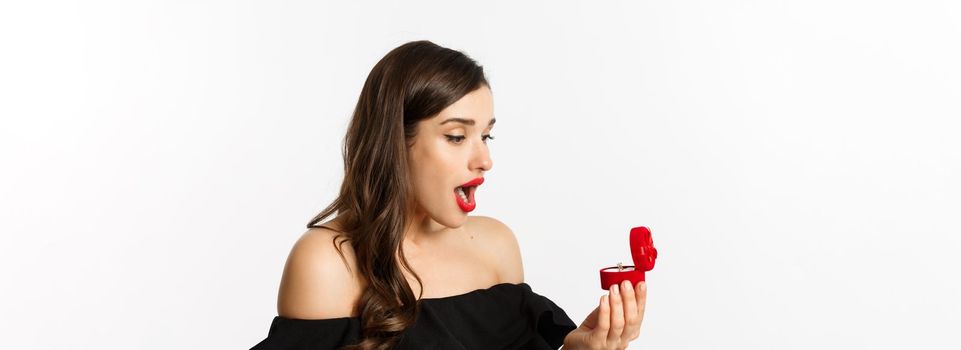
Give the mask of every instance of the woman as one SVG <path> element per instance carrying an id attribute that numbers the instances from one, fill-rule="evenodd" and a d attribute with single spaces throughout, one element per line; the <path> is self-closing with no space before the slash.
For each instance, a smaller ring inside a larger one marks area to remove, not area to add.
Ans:
<path id="1" fill-rule="evenodd" d="M 265 338 L 252 349 L 557 349 L 622 349 L 638 335 L 646 298 L 644 283 L 632 287 L 629 282 L 601 297 L 601 304 L 577 327 L 561 308 L 523 282 L 523 268 L 516 239 L 509 228 L 494 218 L 467 215 L 476 207 L 476 194 L 492 164 L 487 143 L 494 123 L 492 95 L 482 67 L 463 53 L 425 41 L 413 41 L 393 49 L 375 65 L 364 84 L 344 141 L 344 180 L 337 198 L 307 224 L 308 230 L 294 245 L 287 260 L 278 295 L 278 311 Z M 336 212 L 337 218 L 316 224 Z"/>

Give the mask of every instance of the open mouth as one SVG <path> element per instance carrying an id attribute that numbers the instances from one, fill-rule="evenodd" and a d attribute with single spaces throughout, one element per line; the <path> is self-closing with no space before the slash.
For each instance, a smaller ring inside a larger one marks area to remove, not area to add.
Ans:
<path id="1" fill-rule="evenodd" d="M 477 186 L 483 183 L 483 178 L 479 177 L 454 189 L 454 194 L 455 200 L 459 207 L 465 212 L 470 212 L 476 207 L 475 194 Z"/>
<path id="2" fill-rule="evenodd" d="M 465 187 L 461 186 L 455 189 L 455 193 L 459 199 L 467 204 L 472 204 L 474 199 L 474 193 L 476 189 L 476 186 L 469 186 Z"/>

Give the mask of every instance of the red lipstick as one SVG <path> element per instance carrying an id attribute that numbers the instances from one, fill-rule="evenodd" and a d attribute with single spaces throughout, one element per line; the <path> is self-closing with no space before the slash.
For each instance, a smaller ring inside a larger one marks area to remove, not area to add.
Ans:
<path id="1" fill-rule="evenodd" d="M 479 177 L 467 182 L 458 187 L 468 187 L 477 186 L 481 185 L 484 181 L 484 177 Z"/>
<path id="2" fill-rule="evenodd" d="M 478 177 L 454 189 L 454 196 L 456 202 L 463 212 L 470 212 L 476 208 L 476 203 L 474 195 L 477 186 L 478 186 L 484 182 L 484 177 Z M 462 197 L 459 190 L 459 189 L 463 188 L 466 199 Z"/>

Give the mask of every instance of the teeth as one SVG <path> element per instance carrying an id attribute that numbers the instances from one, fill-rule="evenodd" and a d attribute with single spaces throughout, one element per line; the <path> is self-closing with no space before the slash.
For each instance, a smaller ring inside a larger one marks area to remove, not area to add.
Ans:
<path id="1" fill-rule="evenodd" d="M 458 187 L 457 190 L 458 190 L 457 193 L 465 203 L 468 203 L 468 198 L 463 187 Z"/>

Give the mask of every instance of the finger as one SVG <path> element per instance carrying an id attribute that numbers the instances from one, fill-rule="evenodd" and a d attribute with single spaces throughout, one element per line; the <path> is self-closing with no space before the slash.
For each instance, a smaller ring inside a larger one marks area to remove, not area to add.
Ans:
<path id="1" fill-rule="evenodd" d="M 644 315 L 646 308 L 647 293 L 647 289 L 646 280 L 638 283 L 636 288 L 637 292 L 636 298 L 637 296 L 638 318 L 638 327 L 643 323 Z"/>
<path id="2" fill-rule="evenodd" d="M 624 305 L 625 325 L 626 330 L 622 335 L 622 340 L 634 340 L 639 332 L 639 320 L 637 308 L 637 302 L 636 293 L 630 281 L 626 280 L 622 285 Z"/>
<path id="3" fill-rule="evenodd" d="M 622 298 L 620 294 L 620 290 L 619 285 L 615 284 L 611 289 L 611 297 L 610 299 L 611 303 L 610 307 L 611 311 L 611 328 L 608 334 L 609 341 L 614 342 L 619 342 L 625 325 L 624 318 L 624 311 Z"/>
<path id="4" fill-rule="evenodd" d="M 597 320 L 598 320 L 597 326 L 593 332 L 592 337 L 596 339 L 603 339 L 607 337 L 608 332 L 610 324 L 610 308 L 608 302 L 608 295 L 602 295 L 599 307 L 600 309 Z"/>

